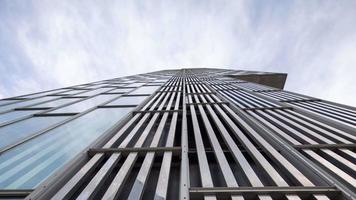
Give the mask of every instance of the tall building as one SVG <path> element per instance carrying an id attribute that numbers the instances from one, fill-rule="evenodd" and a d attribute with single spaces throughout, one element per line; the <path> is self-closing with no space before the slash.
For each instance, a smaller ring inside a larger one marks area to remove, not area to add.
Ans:
<path id="1" fill-rule="evenodd" d="M 326 200 L 343 199 L 356 199 L 356 108 L 327 101 L 283 90 L 287 74 L 262 72 L 215 69 L 181 69 L 161 71 L 107 80 L 0 100 L 0 199 L 143 199 L 196 200 L 231 199 L 236 200 L 249 199 L 274 200 L 285 199 L 291 200 L 308 199 Z"/>

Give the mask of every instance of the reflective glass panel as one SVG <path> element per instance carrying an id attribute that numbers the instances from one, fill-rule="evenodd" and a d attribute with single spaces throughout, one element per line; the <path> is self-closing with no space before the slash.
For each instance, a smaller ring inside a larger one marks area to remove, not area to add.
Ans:
<path id="1" fill-rule="evenodd" d="M 125 93 L 130 91 L 134 89 L 132 88 L 120 88 L 107 92 L 110 93 Z"/>
<path id="2" fill-rule="evenodd" d="M 5 104 L 14 103 L 18 101 L 21 101 L 19 100 L 0 100 L 0 106 Z"/>
<path id="3" fill-rule="evenodd" d="M 40 110 L 28 110 L 24 111 L 12 111 L 4 114 L 0 114 L 0 124 L 7 122 L 9 122 L 16 119 L 33 114 L 34 113 L 40 112 Z"/>
<path id="4" fill-rule="evenodd" d="M 64 95 L 71 95 L 85 92 L 86 91 L 88 90 L 71 90 L 67 91 L 59 94 Z"/>
<path id="5" fill-rule="evenodd" d="M 16 103 L 3 106 L 0 107 L 0 112 L 16 108 L 24 107 L 30 105 L 37 103 L 43 102 L 46 101 L 57 98 L 59 97 L 50 96 L 52 97 L 48 96 L 44 96 L 46 97 L 43 97 L 35 99 L 24 101 L 23 101 Z"/>
<path id="6" fill-rule="evenodd" d="M 60 89 L 52 91 L 37 93 L 39 94 L 33 94 L 21 96 L 21 97 L 32 98 L 38 97 L 46 95 L 55 94 L 65 91 L 67 91 L 67 89 Z"/>
<path id="7" fill-rule="evenodd" d="M 107 104 L 105 105 L 137 105 L 141 103 L 146 98 L 148 97 L 146 96 L 124 96 L 117 99 L 114 101 Z"/>
<path id="8" fill-rule="evenodd" d="M 123 118 L 132 108 L 101 108 L 86 114 L 50 131 L 11 150 L 0 155 L 0 188 L 11 189 L 30 189 L 35 187 L 74 157 L 96 139 L 111 128 Z"/>
<path id="9" fill-rule="evenodd" d="M 143 86 L 139 88 L 130 93 L 131 94 L 151 94 L 159 88 L 159 86 Z"/>
<path id="10" fill-rule="evenodd" d="M 79 98 L 63 98 L 56 100 L 45 103 L 34 105 L 36 106 L 29 106 L 32 108 L 45 108 L 49 107 L 49 108 L 53 107 L 57 107 L 71 102 L 78 101 L 81 99 Z"/>
<path id="11" fill-rule="evenodd" d="M 123 87 L 127 84 L 115 83 L 111 83 L 110 85 L 112 86 L 119 87 Z"/>
<path id="12" fill-rule="evenodd" d="M 20 140 L 48 127 L 54 124 L 67 118 L 68 116 L 58 116 L 54 117 L 35 117 L 20 121 L 0 128 L 0 148 L 1 148 L 19 141 Z"/>
<path id="13" fill-rule="evenodd" d="M 69 88 L 73 89 L 79 89 L 77 88 L 82 89 L 88 86 L 89 85 L 80 85 L 71 87 Z"/>
<path id="14" fill-rule="evenodd" d="M 50 113 L 75 113 L 84 111 L 91 108 L 99 105 L 107 101 L 116 97 L 118 95 L 113 95 L 107 94 L 109 95 L 100 95 L 84 100 L 74 104 L 69 105 L 65 107 L 49 112 Z"/>
<path id="15" fill-rule="evenodd" d="M 167 81 L 163 79 L 158 79 L 151 82 L 161 83 L 165 83 Z"/>
<path id="16" fill-rule="evenodd" d="M 94 95 L 102 93 L 113 89 L 111 88 L 100 88 L 98 89 L 92 90 L 82 93 L 75 95 L 73 96 L 94 96 Z"/>
<path id="17" fill-rule="evenodd" d="M 132 83 L 125 86 L 126 87 L 138 87 L 143 85 L 146 83 Z"/>
<path id="18" fill-rule="evenodd" d="M 89 85 L 84 88 L 82 89 L 96 89 L 101 87 L 97 85 Z"/>

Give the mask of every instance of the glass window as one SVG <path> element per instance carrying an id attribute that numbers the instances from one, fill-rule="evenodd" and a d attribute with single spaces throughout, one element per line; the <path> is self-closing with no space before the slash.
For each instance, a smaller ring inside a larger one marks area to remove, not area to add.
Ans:
<path id="1" fill-rule="evenodd" d="M 16 102 L 17 102 L 21 100 L 0 100 L 0 106 L 3 105 Z"/>
<path id="2" fill-rule="evenodd" d="M 111 90 L 117 88 L 117 86 L 115 85 L 108 85 L 110 84 L 102 86 L 102 88 L 105 88 L 109 90 L 110 88 Z"/>
<path id="3" fill-rule="evenodd" d="M 107 88 L 100 88 L 98 89 L 92 90 L 82 93 L 75 95 L 73 96 L 94 96 L 94 95 L 102 93 L 113 89 Z"/>
<path id="4" fill-rule="evenodd" d="M 72 89 L 79 89 L 77 88 L 82 89 L 86 87 L 90 85 L 76 85 L 78 86 L 73 86 L 69 88 Z"/>
<path id="5" fill-rule="evenodd" d="M 46 95 L 55 94 L 61 92 L 66 91 L 66 89 L 58 89 L 58 90 L 43 92 L 37 94 L 33 94 L 21 96 L 22 97 L 30 98 L 34 98 Z"/>
<path id="6" fill-rule="evenodd" d="M 146 96 L 122 96 L 122 97 L 107 104 L 105 105 L 137 105 L 141 103 L 146 98 L 148 97 Z"/>
<path id="7" fill-rule="evenodd" d="M 78 101 L 81 99 L 79 98 L 62 98 L 60 99 L 51 101 L 46 103 L 38 104 L 34 106 L 30 106 L 30 108 L 45 108 L 49 107 L 47 108 L 57 107 L 71 102 Z"/>
<path id="8" fill-rule="evenodd" d="M 13 111 L 3 114 L 0 115 L 0 124 L 12 121 L 13 120 L 23 117 L 39 112 L 41 111 L 37 110 L 27 110 L 25 111 Z"/>
<path id="9" fill-rule="evenodd" d="M 146 83 L 131 83 L 131 84 L 124 86 L 127 87 L 139 87 L 145 84 Z"/>
<path id="10" fill-rule="evenodd" d="M 151 94 L 159 88 L 159 86 L 143 86 L 139 88 L 130 93 L 131 94 Z"/>
<path id="11" fill-rule="evenodd" d="M 46 101 L 57 98 L 59 97 L 50 96 L 52 97 L 48 96 L 44 96 L 46 97 L 43 97 L 35 99 L 24 101 L 23 101 L 16 103 L 3 106 L 0 107 L 0 112 L 16 108 L 20 108 L 23 107 L 37 103 L 43 102 Z"/>
<path id="12" fill-rule="evenodd" d="M 158 79 L 151 82 L 160 83 L 164 83 L 168 80 L 162 79 Z"/>
<path id="13" fill-rule="evenodd" d="M 145 85 L 146 86 L 161 86 L 165 83 L 147 83 L 149 84 Z"/>
<path id="14" fill-rule="evenodd" d="M 48 127 L 54 124 L 67 118 L 68 116 L 57 116 L 55 117 L 35 117 L 11 124 L 0 128 L 0 149 L 6 146 L 14 143 L 19 141 L 20 140 Z"/>
<path id="15" fill-rule="evenodd" d="M 65 92 L 59 93 L 62 95 L 71 95 L 81 93 L 87 91 L 85 90 L 70 90 Z"/>
<path id="16" fill-rule="evenodd" d="M 101 108 L 95 110 L 47 132 L 48 133 L 42 135 L 0 155 L 0 188 L 5 189 L 31 189 L 36 187 L 43 181 L 80 152 L 89 145 L 96 139 L 111 128 L 123 118 L 132 108 Z"/>
<path id="17" fill-rule="evenodd" d="M 82 89 L 97 89 L 101 87 L 97 85 L 90 85 L 84 88 Z"/>
<path id="18" fill-rule="evenodd" d="M 67 106 L 50 112 L 48 113 L 76 113 L 84 111 L 91 108 L 99 105 L 105 102 L 118 96 L 119 95 L 112 95 L 109 94 L 105 95 L 99 95 L 73 104 Z"/>
<path id="19" fill-rule="evenodd" d="M 107 92 L 110 93 L 125 93 L 130 91 L 134 89 L 132 88 L 120 88 Z"/>
<path id="20" fill-rule="evenodd" d="M 127 84 L 117 83 L 112 83 L 109 85 L 113 85 L 117 87 L 123 87 Z"/>

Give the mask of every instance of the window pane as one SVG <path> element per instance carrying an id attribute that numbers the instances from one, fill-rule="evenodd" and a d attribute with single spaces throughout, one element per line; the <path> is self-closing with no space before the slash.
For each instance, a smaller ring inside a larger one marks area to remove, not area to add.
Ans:
<path id="1" fill-rule="evenodd" d="M 77 88 L 82 89 L 88 86 L 89 85 L 76 85 L 78 86 L 73 86 L 69 88 L 72 89 L 79 89 Z"/>
<path id="2" fill-rule="evenodd" d="M 159 86 L 144 86 L 142 87 L 141 87 L 137 89 L 130 93 L 131 94 L 152 94 L 153 92 L 159 88 Z"/>
<path id="3" fill-rule="evenodd" d="M 57 98 L 59 97 L 53 97 L 45 96 L 47 97 L 43 97 L 36 99 L 24 101 L 12 104 L 0 107 L 0 112 L 16 108 L 24 107 L 30 105 L 37 103 L 38 103 L 46 101 Z"/>
<path id="4" fill-rule="evenodd" d="M 113 84 L 109 84 L 114 86 L 117 87 L 125 87 L 126 84 L 116 83 L 111 83 Z"/>
<path id="5" fill-rule="evenodd" d="M 116 100 L 105 105 L 137 105 L 141 103 L 146 98 L 148 97 L 146 96 L 123 96 Z"/>
<path id="6" fill-rule="evenodd" d="M 61 99 L 60 99 L 52 101 L 45 103 L 40 104 L 33 106 L 29 106 L 32 108 L 39 108 L 56 107 L 72 102 L 80 100 L 80 98 L 63 98 Z"/>
<path id="7" fill-rule="evenodd" d="M 21 96 L 21 97 L 32 98 L 43 96 L 45 95 L 56 94 L 60 92 L 66 91 L 66 89 L 59 89 L 57 90 L 44 92 L 36 94 L 33 94 Z"/>
<path id="8" fill-rule="evenodd" d="M 35 117 L 31 118 L 5 126 L 1 128 L 0 129 L 0 148 L 2 148 L 6 146 L 14 143 L 18 141 L 39 131 L 67 118 L 68 117 L 62 116 L 58 117 Z"/>
<path id="9" fill-rule="evenodd" d="M 107 93 L 125 93 L 130 91 L 134 89 L 132 88 L 120 88 L 113 90 Z"/>
<path id="10" fill-rule="evenodd" d="M 40 112 L 40 110 L 30 110 L 26 111 L 13 111 L 3 114 L 0 115 L 0 124 L 7 122 L 9 122 L 16 119 L 33 114 L 34 113 Z"/>
<path id="11" fill-rule="evenodd" d="M 62 95 L 71 95 L 81 93 L 87 91 L 85 90 L 70 90 L 65 92 L 59 93 Z"/>
<path id="12" fill-rule="evenodd" d="M 116 97 L 118 96 L 116 95 L 99 95 L 92 98 L 87 99 L 71 105 L 49 112 L 50 113 L 74 113 L 81 112 L 96 106 L 101 104 L 107 101 Z"/>
<path id="13" fill-rule="evenodd" d="M 151 82 L 160 83 L 164 83 L 168 80 L 160 79 L 158 79 Z"/>
<path id="14" fill-rule="evenodd" d="M 133 108 L 101 108 L 93 111 L 74 120 L 52 130 L 47 133 L 40 136 L 11 150 L 0 155 L 0 188 L 13 189 L 29 189 L 34 188 L 49 176 L 75 156 L 105 132 L 111 128 L 124 116 Z"/>
<path id="15" fill-rule="evenodd" d="M 75 95 L 73 96 L 91 96 L 101 93 L 102 93 L 113 89 L 111 88 L 101 88 L 97 89 L 89 91 Z"/>
<path id="16" fill-rule="evenodd" d="M 131 84 L 124 86 L 127 87 L 138 87 L 143 85 L 146 83 L 131 83 Z"/>
<path id="17" fill-rule="evenodd" d="M 0 106 L 6 104 L 13 103 L 21 100 L 0 100 Z"/>
<path id="18" fill-rule="evenodd" d="M 92 86 L 88 86 L 82 89 L 91 89 L 89 90 L 93 89 L 97 89 L 101 87 L 96 85 L 90 85 Z"/>

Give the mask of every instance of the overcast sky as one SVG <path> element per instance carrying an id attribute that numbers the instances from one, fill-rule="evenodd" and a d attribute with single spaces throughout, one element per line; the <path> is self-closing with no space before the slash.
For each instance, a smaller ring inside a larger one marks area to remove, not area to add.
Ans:
<path id="1" fill-rule="evenodd" d="M 76 84 L 169 68 L 194 67 L 219 67 L 224 68 L 282 72 L 288 73 L 286 89 L 309 95 L 355 106 L 356 102 L 356 0 L 331 0 L 279 1 L 240 1 L 236 0 L 226 1 L 218 0 L 214 1 L 200 0 L 182 1 L 154 0 L 98 1 L 78 0 L 74 1 L 52 0 L 44 1 L 0 0 L 0 98 L 68 86 Z"/>

